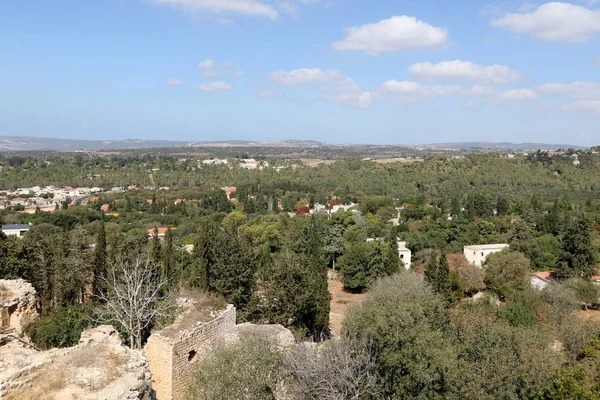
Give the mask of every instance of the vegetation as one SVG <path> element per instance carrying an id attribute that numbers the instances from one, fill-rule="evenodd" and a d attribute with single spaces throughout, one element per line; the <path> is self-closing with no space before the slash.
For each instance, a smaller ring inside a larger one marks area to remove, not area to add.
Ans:
<path id="1" fill-rule="evenodd" d="M 470 154 L 463 158 L 428 157 L 422 162 L 381 164 L 352 158 L 311 167 L 300 161 L 276 159 L 265 169 L 248 170 L 234 165 L 205 165 L 198 157 L 173 157 L 164 149 L 153 155 L 139 151 L 108 155 L 0 155 L 2 191 L 25 185 L 88 186 L 103 187 L 136 185 L 139 190 L 101 193 L 84 201 L 61 201 L 56 210 L 25 213 L 9 204 L 0 212 L 2 223 L 32 223 L 30 231 L 21 239 L 0 235 L 0 279 L 24 278 L 32 282 L 42 300 L 42 318 L 27 331 L 38 347 L 69 346 L 98 315 L 115 324 L 131 346 L 141 347 L 153 328 L 160 327 L 170 308 L 168 296 L 187 286 L 221 297 L 237 307 L 239 321 L 284 324 L 299 338 L 324 342 L 330 337 L 328 275 L 338 274 L 347 291 L 367 293 L 364 302 L 346 315 L 341 343 L 325 343 L 319 352 L 303 349 L 284 355 L 267 343 L 243 343 L 217 354 L 198 375 L 195 396 L 210 398 L 243 398 L 240 387 L 257 398 L 271 398 L 280 380 L 305 398 L 560 399 L 572 392 L 581 399 L 598 398 L 599 338 L 594 319 L 581 319 L 578 313 L 597 313 L 600 293 L 590 277 L 597 275 L 600 223 L 600 156 L 587 151 L 578 152 L 579 165 L 574 165 L 570 150 L 558 155 L 541 152 L 508 158 L 493 154 Z M 468 264 L 462 254 L 464 245 L 508 243 L 510 249 L 489 256 L 483 269 Z M 134 282 L 141 277 L 146 308 L 121 302 L 118 294 Z M 554 271 L 555 284 L 537 293 L 529 289 L 532 271 Z M 412 271 L 404 272 L 398 255 L 397 240 L 405 241 L 413 254 Z M 120 320 L 115 304 L 135 309 L 140 317 L 132 323 Z M 209 387 L 199 386 L 223 370 L 237 372 Z M 257 368 L 258 380 L 248 379 L 250 369 Z M 315 376 L 328 376 L 328 389 Z M 346 211 L 328 212 L 345 203 Z M 140 189 L 148 184 L 160 190 Z M 143 274 L 130 274 L 138 266 Z M 398 218 L 397 227 L 388 220 Z"/>

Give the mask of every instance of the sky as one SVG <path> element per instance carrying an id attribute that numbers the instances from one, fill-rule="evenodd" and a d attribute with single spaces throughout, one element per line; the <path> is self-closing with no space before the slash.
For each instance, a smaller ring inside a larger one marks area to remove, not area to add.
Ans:
<path id="1" fill-rule="evenodd" d="M 411 144 L 473 141 L 562 143 L 587 146 L 600 144 L 600 0 L 561 2 L 412 0 L 0 0 L 0 135 L 110 140 L 137 138 L 159 140 L 315 140 L 332 143 Z"/>

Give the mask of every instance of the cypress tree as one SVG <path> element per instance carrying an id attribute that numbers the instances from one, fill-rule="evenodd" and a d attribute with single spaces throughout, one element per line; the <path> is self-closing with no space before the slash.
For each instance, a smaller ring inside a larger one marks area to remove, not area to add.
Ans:
<path id="1" fill-rule="evenodd" d="M 443 298 L 447 301 L 451 301 L 451 287 L 450 274 L 448 262 L 447 257 L 443 250 L 440 257 L 440 262 L 437 269 L 436 286 L 436 291 L 441 294 Z"/>
<path id="2" fill-rule="evenodd" d="M 164 244 L 163 249 L 163 253 L 161 257 L 162 265 L 162 270 L 161 272 L 164 279 L 170 280 L 172 276 L 173 271 L 175 262 L 175 258 L 173 248 L 173 234 L 172 229 L 168 228 L 165 234 Z"/>
<path id="3" fill-rule="evenodd" d="M 198 288 L 203 291 L 207 291 L 209 286 L 208 277 L 208 273 L 209 265 L 212 261 L 210 244 L 206 235 L 205 232 L 201 232 L 198 236 L 194 245 L 192 268 L 192 271 L 189 277 L 190 286 Z"/>
<path id="4" fill-rule="evenodd" d="M 328 338 L 330 334 L 329 329 L 330 295 L 328 290 L 327 265 L 322 253 L 322 247 L 320 239 L 322 232 L 322 227 L 313 214 L 310 224 L 310 229 L 307 230 L 308 236 L 307 240 L 308 244 L 306 253 L 309 272 L 308 292 L 310 300 L 308 320 L 306 325 L 315 340 L 320 340 Z"/>
<path id="5" fill-rule="evenodd" d="M 386 272 L 387 275 L 391 275 L 400 271 L 400 258 L 398 250 L 398 244 L 397 237 L 393 228 L 390 234 L 387 239 L 388 251 L 389 251 L 387 259 Z"/>
<path id="6" fill-rule="evenodd" d="M 153 232 L 152 239 L 152 258 L 155 268 L 157 269 L 161 262 L 161 259 L 162 247 L 160 239 L 158 235 L 158 229 L 159 228 L 155 227 Z"/>
<path id="7" fill-rule="evenodd" d="M 433 289 L 435 290 L 437 286 L 437 271 L 438 267 L 437 262 L 437 252 L 433 249 L 430 258 L 430 260 L 425 269 L 425 277 L 426 281 L 430 284 Z"/>
<path id="8" fill-rule="evenodd" d="M 93 271 L 92 290 L 93 294 L 98 295 L 104 293 L 106 289 L 102 279 L 105 278 L 107 274 L 107 247 L 106 234 L 104 222 L 101 222 L 98 233 L 93 256 Z"/>

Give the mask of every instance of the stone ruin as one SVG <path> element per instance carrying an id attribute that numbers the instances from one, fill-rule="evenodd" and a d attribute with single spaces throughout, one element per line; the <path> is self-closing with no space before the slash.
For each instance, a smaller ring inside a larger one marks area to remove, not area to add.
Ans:
<path id="1" fill-rule="evenodd" d="M 2 302 L 2 323 L 0 331 L 0 400 L 42 399 L 55 400 L 182 400 L 191 382 L 198 363 L 205 359 L 215 347 L 224 343 L 232 343 L 242 338 L 258 335 L 272 340 L 282 348 L 292 347 L 296 341 L 290 331 L 279 325 L 236 324 L 236 309 L 232 304 L 218 309 L 195 307 L 196 303 L 189 299 L 179 299 L 180 305 L 187 309 L 173 324 L 151 335 L 143 352 L 123 346 L 118 334 L 112 326 L 100 326 L 82 333 L 79 345 L 69 348 L 40 351 L 23 338 L 23 328 L 38 317 L 39 303 L 35 290 L 28 282 L 21 280 L 10 281 L 0 280 L 0 298 Z"/>
<path id="2" fill-rule="evenodd" d="M 180 400 L 184 398 L 185 393 L 191 382 L 195 368 L 195 364 L 205 358 L 210 352 L 214 346 L 224 342 L 233 342 L 236 338 L 236 308 L 232 305 L 228 305 L 226 309 L 216 313 L 211 321 L 202 323 L 198 321 L 190 327 L 185 327 L 186 323 L 191 315 L 192 309 L 183 315 L 176 323 L 160 331 L 153 333 L 149 338 L 145 347 L 145 351 L 152 375 L 153 387 L 159 400 Z"/>
<path id="3" fill-rule="evenodd" d="M 205 359 L 216 346 L 234 342 L 247 337 L 261 337 L 270 339 L 281 348 L 288 348 L 295 345 L 294 336 L 289 330 L 280 325 L 257 325 L 248 323 L 236 325 L 236 308 L 230 304 L 224 309 L 210 312 L 210 319 L 199 319 L 192 302 L 188 307 L 188 311 L 184 314 L 172 325 L 151 335 L 145 347 L 145 351 L 152 376 L 152 384 L 158 400 L 182 400 L 191 383 L 198 363 Z"/>
<path id="4" fill-rule="evenodd" d="M 14 333 L 18 335 L 22 335 L 25 327 L 39 316 L 39 311 L 40 303 L 35 290 L 30 283 L 22 279 L 16 280 L 0 280 L 0 333 Z"/>
<path id="5" fill-rule="evenodd" d="M 147 363 L 141 351 L 132 350 L 122 345 L 119 335 L 112 326 L 104 325 L 83 332 L 79 344 L 70 348 L 39 351 L 14 335 L 0 336 L 0 399 L 7 400 L 29 399 L 68 400 L 150 400 L 155 398 L 151 385 L 151 378 Z"/>
<path id="6" fill-rule="evenodd" d="M 71 399 L 88 400 L 122 400 L 145 399 L 149 400 L 154 398 L 148 366 L 142 352 L 129 349 L 123 345 L 116 330 L 111 326 L 100 326 L 82 333 L 79 344 L 69 348 L 41 351 L 31 344 L 24 335 L 24 328 L 39 317 L 40 304 L 36 291 L 28 281 L 19 280 L 0 280 L 0 400 L 43 399 L 67 400 Z"/>

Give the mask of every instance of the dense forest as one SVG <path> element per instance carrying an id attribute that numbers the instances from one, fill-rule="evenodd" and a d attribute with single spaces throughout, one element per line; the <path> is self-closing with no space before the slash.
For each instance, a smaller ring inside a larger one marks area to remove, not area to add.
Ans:
<path id="1" fill-rule="evenodd" d="M 280 379 L 289 380 L 300 399 L 600 399 L 600 369 L 599 289 L 590 278 L 597 275 L 600 223 L 600 155 L 590 151 L 568 152 L 558 155 L 540 152 L 508 158 L 497 154 L 475 154 L 462 158 L 428 157 L 421 162 L 379 164 L 354 158 L 310 167 L 297 160 L 272 159 L 264 169 L 244 169 L 230 158 L 230 165 L 207 165 L 197 158 L 124 154 L 109 157 L 5 154 L 0 157 L 0 192 L 28 186 L 89 187 L 137 186 L 136 190 L 98 193 L 84 204 L 66 202 L 52 212 L 25 213 L 10 205 L 0 212 L 2 224 L 32 224 L 23 238 L 0 235 L 0 279 L 24 278 L 32 282 L 43 302 L 42 318 L 27 329 L 29 337 L 41 348 L 72 345 L 83 329 L 98 322 L 114 323 L 130 346 L 139 348 L 152 330 L 170 322 L 176 313 L 168 304 L 181 287 L 204 291 L 236 305 L 240 321 L 283 324 L 302 340 L 324 342 L 321 354 L 307 348 L 285 356 L 265 343 L 239 343 L 233 361 L 231 350 L 218 351 L 199 374 L 190 398 L 236 398 L 239 386 L 258 399 L 271 399 Z M 153 296 L 135 326 L 128 326 L 107 309 L 120 286 L 142 276 Z M 340 339 L 330 341 L 328 276 L 338 272 L 346 291 L 367 294 L 364 302 L 347 313 Z M 507 243 L 510 249 L 489 256 L 483 270 L 461 260 L 464 245 Z M 532 290 L 529 281 L 532 271 L 554 271 L 555 282 L 543 291 Z M 241 384 L 234 388 L 217 378 L 220 364 L 233 362 Z M 403 240 L 413 255 L 411 270 L 405 272 L 396 241 Z M 328 388 L 319 385 L 314 373 L 330 377 Z M 329 212 L 340 203 L 351 206 L 347 211 Z M 249 370 L 257 370 L 256 379 L 244 380 Z M 142 190 L 149 184 L 166 190 Z M 235 187 L 229 198 L 222 187 Z"/>

